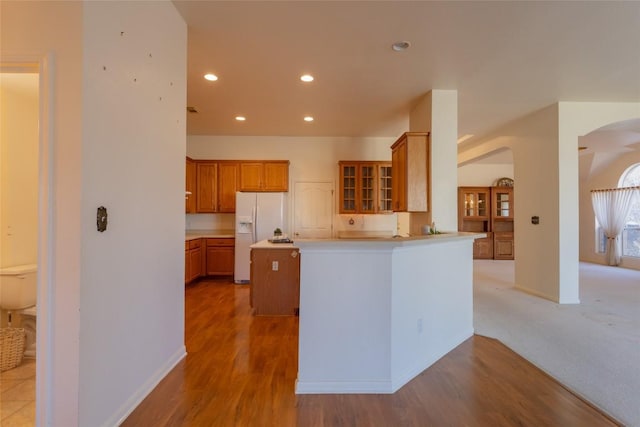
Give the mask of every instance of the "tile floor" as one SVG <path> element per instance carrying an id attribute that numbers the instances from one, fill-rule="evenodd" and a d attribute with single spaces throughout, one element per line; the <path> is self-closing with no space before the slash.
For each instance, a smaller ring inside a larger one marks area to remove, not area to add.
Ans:
<path id="1" fill-rule="evenodd" d="M 17 367 L 0 373 L 0 425 L 3 427 L 30 427 L 35 426 L 35 387 L 36 365 L 35 359 L 30 359 L 24 358 L 21 364 Z"/>

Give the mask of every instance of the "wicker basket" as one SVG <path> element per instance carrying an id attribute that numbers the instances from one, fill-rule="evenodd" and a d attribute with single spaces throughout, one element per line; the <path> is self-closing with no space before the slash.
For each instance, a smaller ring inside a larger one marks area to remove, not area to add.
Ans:
<path id="1" fill-rule="evenodd" d="M 9 327 L 5 328 L 0 328 L 0 372 L 15 368 L 21 364 L 24 352 L 25 344 L 25 330 L 22 328 L 14 328 Z"/>

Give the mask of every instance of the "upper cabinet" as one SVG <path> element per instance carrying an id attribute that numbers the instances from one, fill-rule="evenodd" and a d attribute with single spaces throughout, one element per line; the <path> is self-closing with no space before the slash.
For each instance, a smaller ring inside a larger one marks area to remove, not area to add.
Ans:
<path id="1" fill-rule="evenodd" d="M 236 192 L 238 191 L 239 175 L 239 166 L 238 162 L 232 162 L 222 161 L 218 163 L 218 212 L 225 213 L 231 213 L 235 212 L 236 198 Z"/>
<path id="2" fill-rule="evenodd" d="M 391 193 L 392 189 L 391 162 L 359 161 L 339 161 L 339 167 L 340 175 L 339 212 L 343 214 L 356 213 L 365 214 L 384 213 L 391 212 Z"/>
<path id="3" fill-rule="evenodd" d="M 197 184 L 196 211 L 199 213 L 213 213 L 218 212 L 218 162 L 196 162 L 197 180 Z"/>
<path id="4" fill-rule="evenodd" d="M 289 161 L 252 161 L 250 162 L 244 161 L 239 163 L 240 167 L 240 174 L 239 191 L 264 192 L 284 192 L 288 191 L 289 171 Z"/>
<path id="5" fill-rule="evenodd" d="M 502 219 L 513 220 L 513 187 L 492 187 L 492 200 L 494 216 L 494 219 L 498 220 Z"/>
<path id="6" fill-rule="evenodd" d="M 195 161 L 196 171 L 196 210 L 191 212 L 204 213 L 231 213 L 235 212 L 235 195 L 237 190 L 239 170 L 237 162 L 229 161 Z"/>
<path id="7" fill-rule="evenodd" d="M 429 212 L 430 148 L 429 133 L 419 132 L 406 132 L 391 146 L 392 152 L 392 162 L 391 166 L 392 180 L 392 203 L 393 211 L 404 212 Z"/>
<path id="8" fill-rule="evenodd" d="M 186 171 L 185 212 L 188 213 L 196 213 L 196 163 L 188 157 L 186 159 Z"/>
<path id="9" fill-rule="evenodd" d="M 185 213 L 235 213 L 236 191 L 242 191 L 281 192 L 288 191 L 288 173 L 289 161 L 250 161 L 228 160 L 194 160 L 186 157 L 186 180 Z"/>
<path id="10" fill-rule="evenodd" d="M 458 216 L 459 227 L 460 231 L 482 232 L 489 231 L 489 224 L 491 203 L 490 198 L 491 192 L 489 187 L 459 187 L 458 192 L 458 205 L 459 209 Z"/>

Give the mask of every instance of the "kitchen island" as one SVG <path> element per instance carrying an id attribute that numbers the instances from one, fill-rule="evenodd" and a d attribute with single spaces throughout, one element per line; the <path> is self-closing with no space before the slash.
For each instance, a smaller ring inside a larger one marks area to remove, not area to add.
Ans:
<path id="1" fill-rule="evenodd" d="M 295 240 L 301 256 L 300 279 L 299 361 L 296 393 L 393 393 L 448 352 L 473 335 L 473 240 L 485 236 L 477 233 L 448 233 L 435 235 L 397 238 L 317 240 Z"/>
<path id="2" fill-rule="evenodd" d="M 298 249 L 291 243 L 272 243 L 267 240 L 263 240 L 250 246 L 251 250 L 250 257 L 251 261 L 250 268 L 250 302 L 254 315 L 265 315 L 270 316 L 287 315 L 292 316 L 298 314 L 299 300 L 300 261 Z"/>

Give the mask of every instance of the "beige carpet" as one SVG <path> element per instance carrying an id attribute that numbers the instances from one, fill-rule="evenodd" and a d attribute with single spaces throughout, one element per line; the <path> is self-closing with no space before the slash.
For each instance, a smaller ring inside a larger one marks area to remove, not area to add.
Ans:
<path id="1" fill-rule="evenodd" d="M 510 261 L 476 260 L 474 264 L 474 327 L 477 334 L 496 338 L 565 385 L 570 389 L 627 426 L 640 426 L 640 271 L 584 263 L 580 263 L 580 305 L 562 305 L 518 291 L 514 287 L 514 263 Z"/>

